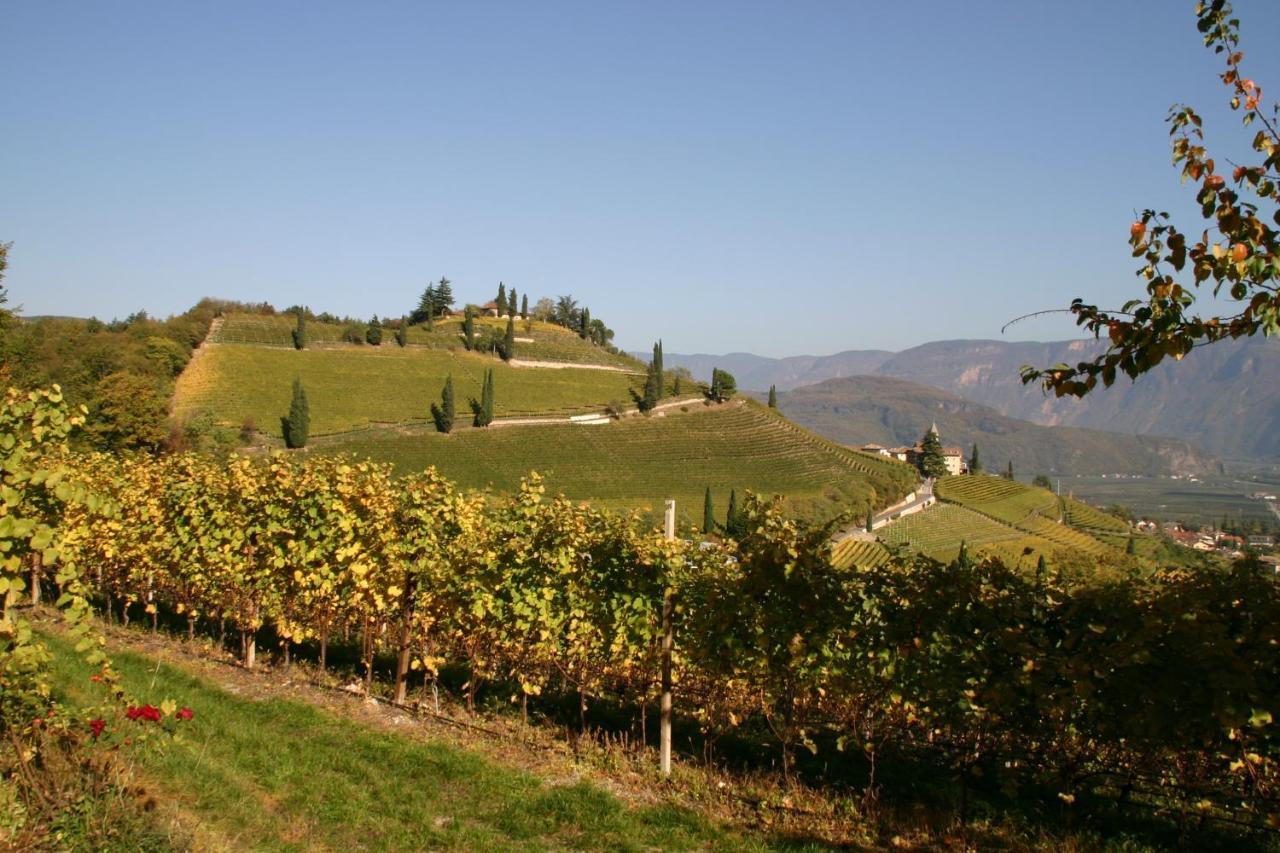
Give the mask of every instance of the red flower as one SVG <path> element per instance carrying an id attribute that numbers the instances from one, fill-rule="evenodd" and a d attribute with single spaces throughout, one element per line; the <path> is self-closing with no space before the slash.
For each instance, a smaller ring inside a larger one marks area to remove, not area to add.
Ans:
<path id="1" fill-rule="evenodd" d="M 184 707 L 177 711 L 175 717 L 180 720 L 191 720 L 194 716 L 192 710 L 186 707 Z"/>
<path id="2" fill-rule="evenodd" d="M 129 719 L 134 721 L 141 720 L 155 722 L 159 722 L 163 716 L 159 708 L 149 704 L 142 706 L 131 706 L 126 710 L 126 715 Z"/>
<path id="3" fill-rule="evenodd" d="M 100 718 L 96 718 L 89 722 L 89 726 L 92 732 L 94 739 L 97 739 L 102 733 L 105 728 L 106 724 L 104 720 Z"/>
<path id="4" fill-rule="evenodd" d="M 89 677 L 92 682 L 102 682 L 103 678 L 100 674 L 95 674 Z"/>

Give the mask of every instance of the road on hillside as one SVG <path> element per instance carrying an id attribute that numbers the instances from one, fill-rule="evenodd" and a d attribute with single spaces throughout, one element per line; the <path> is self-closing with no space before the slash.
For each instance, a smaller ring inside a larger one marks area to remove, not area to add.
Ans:
<path id="1" fill-rule="evenodd" d="M 908 503 L 893 506 L 880 513 L 873 516 L 873 525 L 877 524 L 891 516 L 912 512 L 919 507 L 933 500 L 934 478 L 927 478 L 916 491 L 914 499 Z M 838 542 L 850 537 L 874 542 L 876 536 L 865 530 L 865 523 L 846 527 L 833 537 L 833 541 Z"/>

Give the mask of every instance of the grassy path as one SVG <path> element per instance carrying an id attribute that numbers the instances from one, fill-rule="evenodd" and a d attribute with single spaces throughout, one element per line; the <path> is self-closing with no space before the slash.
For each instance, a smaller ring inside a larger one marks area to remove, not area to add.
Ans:
<path id="1" fill-rule="evenodd" d="M 150 744 L 140 752 L 141 770 L 165 806 L 161 810 L 180 826 L 176 844 L 200 849 L 269 850 L 387 850 L 452 849 L 483 850 L 602 849 L 616 850 L 773 849 L 773 845 L 729 834 L 694 812 L 660 802 L 632 807 L 594 784 L 578 780 L 555 785 L 445 743 L 375 730 L 303 702 L 274 698 L 258 700 L 227 691 L 189 673 L 143 655 L 117 651 L 113 656 L 133 697 L 156 704 L 168 697 L 192 708 L 196 716 L 175 739 Z M 46 637 L 55 652 L 58 691 L 72 704 L 91 699 L 89 673 L 58 637 Z M 110 725 L 139 725 L 112 720 Z"/>

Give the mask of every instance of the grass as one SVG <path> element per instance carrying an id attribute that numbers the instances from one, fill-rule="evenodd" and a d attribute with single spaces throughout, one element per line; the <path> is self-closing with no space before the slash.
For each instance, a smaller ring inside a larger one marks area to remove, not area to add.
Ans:
<path id="1" fill-rule="evenodd" d="M 181 419 L 206 410 L 219 422 L 236 428 L 250 419 L 266 434 L 281 438 L 280 418 L 288 411 L 293 379 L 300 378 L 309 398 L 312 436 L 351 431 L 376 423 L 427 422 L 430 403 L 438 402 L 446 377 L 453 376 L 459 420 L 469 421 L 468 399 L 479 398 L 485 370 L 494 369 L 496 390 L 495 411 L 496 417 L 565 414 L 600 410 L 614 402 L 631 403 L 631 389 L 638 389 L 644 379 L 621 372 L 581 369 L 515 368 L 492 356 L 458 350 L 404 349 L 392 346 L 309 350 L 229 345 L 210 346 L 199 354 L 178 379 L 173 409 Z"/>
<path id="2" fill-rule="evenodd" d="M 633 370 L 643 370 L 643 365 L 623 353 L 612 353 L 581 338 L 577 333 L 555 324 L 534 320 L 524 321 L 517 319 L 515 326 L 517 338 L 533 340 L 518 340 L 516 347 L 516 359 L 611 365 Z M 214 337 L 215 342 L 227 344 L 249 344 L 291 349 L 296 320 L 293 315 L 230 314 L 224 317 Z M 422 324 L 410 327 L 406 336 L 409 346 L 462 351 L 462 320 L 449 319 L 436 321 L 429 332 Z M 309 346 L 324 347 L 348 346 L 357 349 L 362 347 L 344 342 L 348 326 L 310 321 L 305 325 Z M 492 335 L 504 335 L 507 322 L 505 318 L 477 317 L 474 322 L 477 338 L 483 340 Z M 384 327 L 382 347 L 395 347 L 394 330 Z"/>
<path id="3" fill-rule="evenodd" d="M 586 781 L 552 786 L 522 771 L 499 766 L 477 755 L 437 741 L 423 741 L 370 729 L 307 704 L 276 699 L 258 701 L 232 694 L 177 669 L 134 653 L 113 656 L 127 689 L 138 701 L 156 703 L 170 697 L 193 709 L 195 716 L 174 739 L 156 738 L 138 751 L 143 773 L 184 818 L 183 825 L 196 824 L 204 846 L 253 850 L 558 849 L 768 849 L 769 845 L 732 836 L 694 812 L 664 803 L 632 807 Z M 93 703 L 88 670 L 59 637 L 45 637 L 54 650 L 56 690 L 73 704 Z M 135 727 L 139 724 L 113 719 L 111 726 Z"/>
<path id="4" fill-rule="evenodd" d="M 821 522 L 848 508 L 864 508 L 869 498 L 884 506 L 914 487 L 915 475 L 909 467 L 845 449 L 799 428 L 759 404 L 745 403 L 718 406 L 690 405 L 688 413 L 675 409 L 649 417 L 633 417 L 597 426 L 561 424 L 464 430 L 446 436 L 428 431 L 407 435 L 385 430 L 370 431 L 318 449 L 314 452 L 349 452 L 393 462 L 402 474 L 432 465 L 463 487 L 512 491 L 532 469 L 544 474 L 550 491 L 613 508 L 661 509 L 664 500 L 673 497 L 684 520 L 701 525 L 704 489 L 710 486 L 718 519 L 725 513 L 730 490 L 787 496 L 795 514 Z"/>

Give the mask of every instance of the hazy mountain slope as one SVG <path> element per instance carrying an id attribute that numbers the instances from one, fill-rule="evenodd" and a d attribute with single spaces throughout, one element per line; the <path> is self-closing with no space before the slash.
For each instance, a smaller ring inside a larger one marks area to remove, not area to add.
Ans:
<path id="1" fill-rule="evenodd" d="M 1011 459 L 1018 473 L 1098 474 L 1103 473 L 1203 473 L 1217 468 L 1215 459 L 1179 439 L 1114 434 L 1090 429 L 1043 426 L 1002 415 L 994 409 L 941 390 L 890 377 L 864 376 L 830 380 L 779 394 L 779 409 L 795 422 L 840 443 L 860 445 L 868 442 L 886 445 L 912 444 L 936 421 L 945 444 L 962 446 L 967 456 L 974 442 L 978 443 L 982 459 L 989 470 L 1002 470 Z"/>
<path id="2" fill-rule="evenodd" d="M 709 382 L 713 368 L 721 368 L 733 374 L 740 389 L 766 391 L 773 384 L 781 391 L 834 378 L 874 373 L 885 361 L 895 356 L 892 352 L 880 350 L 851 350 L 828 356 L 797 356 L 777 359 L 764 357 L 748 353 L 733 353 L 722 355 L 664 353 L 664 367 L 683 367 L 691 371 L 697 379 Z M 631 353 L 647 363 L 652 353 Z"/>
<path id="3" fill-rule="evenodd" d="M 937 387 L 994 407 L 1005 414 L 1043 424 L 1082 426 L 1121 432 L 1176 435 L 1224 457 L 1280 457 L 1280 340 L 1256 339 L 1223 342 L 1193 352 L 1180 363 L 1166 362 L 1134 384 L 1123 378 L 1111 389 L 1101 389 L 1080 400 L 1048 398 L 1037 388 L 1022 385 L 1017 372 L 1022 364 L 1046 366 L 1061 362 L 1074 363 L 1102 351 L 1102 342 L 1010 343 L 995 341 L 957 341 L 935 342 L 901 352 L 881 365 L 878 373 Z"/>

